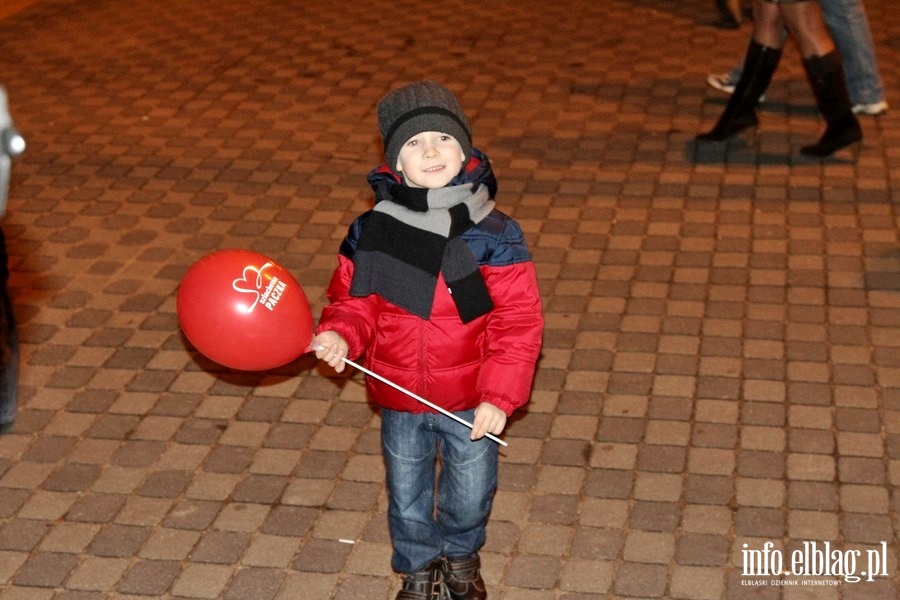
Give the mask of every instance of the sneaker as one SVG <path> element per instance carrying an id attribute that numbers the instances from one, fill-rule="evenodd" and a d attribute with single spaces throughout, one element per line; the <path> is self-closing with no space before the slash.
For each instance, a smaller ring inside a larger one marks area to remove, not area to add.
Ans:
<path id="1" fill-rule="evenodd" d="M 487 596 L 485 585 L 480 572 L 480 559 L 477 554 L 470 559 L 456 560 L 444 558 L 441 567 L 444 583 L 450 600 L 485 600 Z"/>
<path id="2" fill-rule="evenodd" d="M 709 74 L 706 81 L 709 86 L 728 95 L 734 94 L 733 93 L 737 84 L 737 80 L 733 78 L 729 73 L 723 74 Z M 759 102 L 765 101 L 765 94 L 761 94 L 759 98 Z"/>
<path id="3" fill-rule="evenodd" d="M 884 101 L 873 103 L 866 103 L 854 104 L 851 111 L 855 114 L 874 116 L 882 115 L 886 113 L 888 109 L 888 104 Z"/>
<path id="4" fill-rule="evenodd" d="M 717 90 L 729 95 L 733 94 L 737 81 L 731 77 L 730 73 L 723 74 L 709 74 L 706 81 L 709 86 Z"/>

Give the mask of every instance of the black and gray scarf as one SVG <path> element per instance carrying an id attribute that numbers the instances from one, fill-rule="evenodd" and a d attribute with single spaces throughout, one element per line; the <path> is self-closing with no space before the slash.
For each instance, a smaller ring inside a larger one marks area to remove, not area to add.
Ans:
<path id="1" fill-rule="evenodd" d="M 354 258 L 354 273 L 350 289 L 351 296 L 364 296 L 374 293 L 426 320 L 430 317 L 439 273 L 443 274 L 462 321 L 467 323 L 492 310 L 493 304 L 473 253 L 460 235 L 487 216 L 495 208 L 486 185 L 469 183 L 434 189 L 413 188 L 388 181 L 381 181 L 375 186 L 376 204 L 360 235 Z"/>

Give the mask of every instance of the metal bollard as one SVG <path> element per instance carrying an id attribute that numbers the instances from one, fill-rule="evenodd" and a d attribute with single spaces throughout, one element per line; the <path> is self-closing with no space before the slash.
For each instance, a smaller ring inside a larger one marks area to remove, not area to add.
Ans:
<path id="1" fill-rule="evenodd" d="M 19 156 L 25 149 L 25 140 L 15 127 L 9 113 L 6 93 L 4 88 L 0 85 L 0 217 L 6 212 L 12 158 Z"/>

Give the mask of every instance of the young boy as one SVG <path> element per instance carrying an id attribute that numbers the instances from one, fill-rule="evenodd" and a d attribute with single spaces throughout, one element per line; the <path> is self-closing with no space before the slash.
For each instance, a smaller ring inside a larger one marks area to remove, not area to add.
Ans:
<path id="1" fill-rule="evenodd" d="M 381 408 L 382 442 L 389 498 L 388 518 L 393 550 L 392 566 L 404 579 L 397 600 L 429 600 L 445 592 L 454 600 L 482 600 L 487 598 L 478 553 L 485 541 L 485 529 L 497 484 L 498 445 L 484 435 L 502 433 L 509 415 L 527 402 L 542 339 L 543 319 L 535 269 L 518 223 L 494 208 L 495 179 L 486 156 L 472 147 L 469 123 L 452 92 L 436 83 L 423 80 L 391 91 L 378 103 L 377 114 L 386 162 L 367 176 L 375 192 L 375 208 L 356 218 L 340 248 L 339 263 L 326 293 L 330 303 L 323 311 L 315 339 L 316 355 L 340 373 L 344 358 L 364 355 L 365 367 L 473 424 L 472 431 L 374 378 L 366 378 L 369 397 Z"/>

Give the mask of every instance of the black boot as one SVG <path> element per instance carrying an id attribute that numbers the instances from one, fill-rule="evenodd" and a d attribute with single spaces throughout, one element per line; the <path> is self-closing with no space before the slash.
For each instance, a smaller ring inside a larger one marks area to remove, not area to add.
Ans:
<path id="1" fill-rule="evenodd" d="M 756 111 L 760 96 L 765 92 L 776 69 L 781 56 L 781 50 L 764 46 L 751 39 L 746 56 L 741 77 L 729 100 L 725 110 L 712 130 L 695 137 L 699 141 L 721 142 L 748 128 L 755 127 L 758 123 Z"/>
<path id="2" fill-rule="evenodd" d="M 441 600 L 441 572 L 442 566 L 440 561 L 436 559 L 430 563 L 422 570 L 412 573 L 402 575 L 403 583 L 402 589 L 398 593 L 394 600 Z"/>
<path id="3" fill-rule="evenodd" d="M 444 558 L 441 565 L 444 583 L 449 595 L 449 600 L 485 600 L 487 596 L 486 588 L 480 573 L 480 559 L 477 554 L 473 558 L 461 560 L 455 560 Z"/>
<path id="4" fill-rule="evenodd" d="M 860 141 L 862 137 L 862 131 L 859 122 L 853 113 L 843 68 L 839 53 L 835 50 L 823 56 L 813 56 L 802 60 L 819 109 L 826 121 L 827 127 L 820 140 L 815 144 L 802 147 L 801 153 L 808 156 L 824 158 L 843 148 Z"/>

